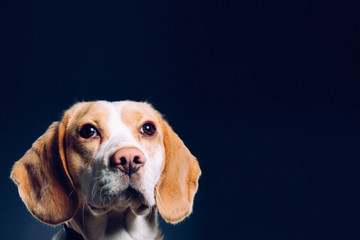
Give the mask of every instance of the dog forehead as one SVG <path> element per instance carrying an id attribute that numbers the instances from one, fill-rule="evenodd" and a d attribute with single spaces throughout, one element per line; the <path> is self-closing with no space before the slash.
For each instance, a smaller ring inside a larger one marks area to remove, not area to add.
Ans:
<path id="1" fill-rule="evenodd" d="M 156 111 L 148 104 L 143 102 L 136 102 L 126 101 L 128 102 L 123 102 L 121 105 L 121 119 L 126 125 L 130 126 L 134 124 L 149 120 L 153 121 L 157 121 Z"/>
<path id="2" fill-rule="evenodd" d="M 156 110 L 154 110 L 150 104 L 142 102 L 126 101 L 120 101 L 116 102 L 102 102 L 102 105 L 108 109 L 109 115 L 106 125 L 108 130 L 111 131 L 110 135 L 119 134 L 125 134 L 127 133 L 133 135 L 137 139 L 138 132 L 141 126 L 146 122 L 150 121 L 155 124 L 159 124 L 159 117 Z"/>

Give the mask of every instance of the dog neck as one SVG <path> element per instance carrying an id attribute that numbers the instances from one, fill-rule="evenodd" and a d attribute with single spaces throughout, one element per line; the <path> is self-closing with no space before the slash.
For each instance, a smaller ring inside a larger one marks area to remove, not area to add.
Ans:
<path id="1" fill-rule="evenodd" d="M 155 239 L 159 240 L 162 239 L 158 226 L 157 217 L 157 210 L 155 206 L 145 215 L 137 215 L 132 212 L 130 208 L 128 208 L 121 210 L 112 210 L 106 213 L 95 215 L 86 205 L 82 209 L 80 208 L 74 217 L 66 223 L 66 227 L 64 227 L 64 239 L 71 240 L 75 239 L 94 240 L 128 240 Z"/>

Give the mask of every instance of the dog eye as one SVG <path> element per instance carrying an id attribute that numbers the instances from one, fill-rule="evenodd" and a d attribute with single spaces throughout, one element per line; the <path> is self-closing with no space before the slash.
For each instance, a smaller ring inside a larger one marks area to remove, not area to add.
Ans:
<path id="1" fill-rule="evenodd" d="M 98 134 L 98 133 L 97 129 L 93 126 L 89 124 L 88 124 L 84 126 L 83 126 L 80 131 L 79 133 L 81 137 L 86 139 L 97 136 Z"/>
<path id="2" fill-rule="evenodd" d="M 155 126 L 151 123 L 147 122 L 149 123 L 145 123 L 142 127 L 140 131 L 142 133 L 149 136 L 153 136 L 155 134 L 156 130 Z"/>

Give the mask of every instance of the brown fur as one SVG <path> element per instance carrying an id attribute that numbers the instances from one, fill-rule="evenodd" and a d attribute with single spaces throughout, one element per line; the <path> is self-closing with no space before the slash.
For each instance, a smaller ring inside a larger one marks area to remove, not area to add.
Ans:
<path id="1" fill-rule="evenodd" d="M 186 147 L 182 141 L 169 125 L 166 121 L 162 121 L 163 138 L 165 149 L 165 165 L 160 179 L 157 185 L 158 192 L 156 194 L 156 199 L 158 208 L 161 215 L 165 220 L 171 223 L 175 223 L 179 222 L 189 215 L 192 211 L 194 197 L 198 187 L 198 180 L 201 174 L 200 168 L 196 159 Z"/>
<path id="2" fill-rule="evenodd" d="M 77 208 L 78 200 L 77 195 L 71 185 L 71 181 L 66 174 L 67 170 L 64 168 L 59 152 L 59 144 L 63 139 L 59 137 L 59 123 L 55 121 L 48 129 L 45 134 L 40 137 L 18 162 L 14 165 L 11 173 L 11 177 L 18 186 L 19 194 L 29 210 L 36 218 L 46 223 L 55 225 L 65 221 L 73 217 Z"/>

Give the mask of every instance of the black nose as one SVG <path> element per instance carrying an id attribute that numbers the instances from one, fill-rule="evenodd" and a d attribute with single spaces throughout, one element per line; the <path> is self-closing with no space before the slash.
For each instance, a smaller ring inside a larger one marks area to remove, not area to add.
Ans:
<path id="1" fill-rule="evenodd" d="M 129 175 L 130 175 L 137 172 L 145 163 L 145 157 L 144 155 L 139 149 L 135 148 L 122 148 L 114 153 L 111 158 L 110 161 L 111 166 L 119 169 L 123 172 Z"/>

